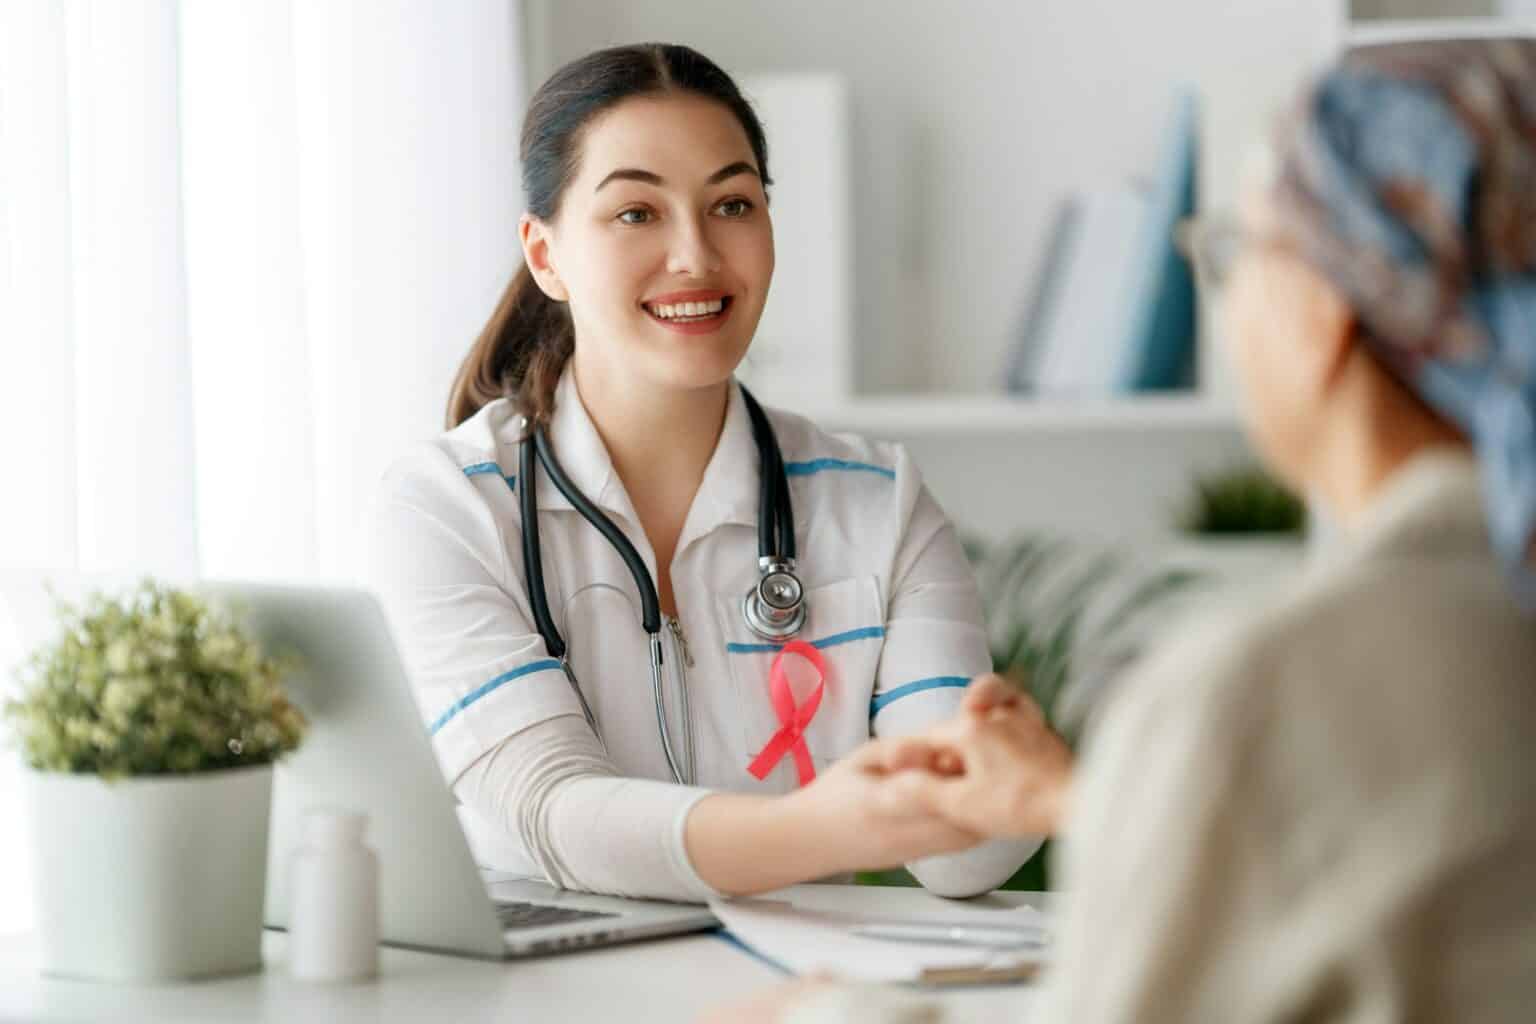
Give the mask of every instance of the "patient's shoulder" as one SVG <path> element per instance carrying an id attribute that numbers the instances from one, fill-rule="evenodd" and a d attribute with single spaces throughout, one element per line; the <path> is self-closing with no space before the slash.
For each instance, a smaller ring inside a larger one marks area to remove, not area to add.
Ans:
<path id="1" fill-rule="evenodd" d="M 1536 636 L 1494 573 L 1475 562 L 1414 564 L 1362 561 L 1343 570 L 1317 573 L 1253 606 L 1208 616 L 1153 656 L 1122 689 L 1129 730 L 1142 736 L 1167 735 L 1171 742 L 1202 751 L 1208 768 L 1264 795 L 1267 814 L 1313 820 L 1335 817 L 1342 827 L 1363 815 L 1406 815 L 1422 823 L 1455 822 L 1473 842 L 1477 834 L 1496 834 L 1533 794 L 1536 754 L 1528 738 L 1536 733 Z M 1466 793 L 1479 794 L 1477 820 L 1467 817 Z"/>

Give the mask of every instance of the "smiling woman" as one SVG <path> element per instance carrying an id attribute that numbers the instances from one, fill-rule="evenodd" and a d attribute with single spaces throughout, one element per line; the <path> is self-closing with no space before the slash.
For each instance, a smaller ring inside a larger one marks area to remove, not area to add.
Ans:
<path id="1" fill-rule="evenodd" d="M 751 340 L 773 270 L 772 228 L 767 213 L 768 164 L 766 138 L 754 112 L 725 73 L 701 55 L 682 47 L 647 46 L 600 51 L 560 69 L 532 99 L 522 137 L 523 183 L 528 205 L 519 230 L 526 258 L 460 371 L 450 402 L 447 425 L 455 427 L 488 402 L 512 392 L 532 422 L 547 422 L 553 410 L 555 388 L 583 325 L 594 343 L 634 333 L 636 317 L 681 331 L 680 319 L 707 315 L 710 328 L 733 319 L 732 337 L 713 349 L 734 368 Z M 656 271 L 709 279 L 720 287 L 649 290 Z M 677 305 L 719 301 L 719 311 L 676 309 Z M 610 359 L 589 358 L 589 378 Z M 718 163 L 707 163 L 703 154 L 721 153 Z M 570 303 L 573 290 L 589 301 Z M 674 143 L 683 137 L 691 142 L 685 150 Z M 699 180 L 697 165 L 709 168 Z"/>
<path id="2" fill-rule="evenodd" d="M 758 327 L 776 265 L 766 138 L 755 114 L 724 71 L 688 47 L 649 44 L 596 52 L 561 69 L 533 97 L 521 137 L 526 208 L 518 231 L 524 263 L 462 367 L 450 401 L 447 433 L 403 456 L 386 477 L 378 526 L 378 585 L 395 617 L 436 746 L 481 863 L 579 889 L 690 900 L 763 890 L 854 870 L 907 864 L 921 881 L 945 895 L 973 895 L 1001 884 L 1040 844 L 1033 838 L 983 843 L 903 796 L 902 780 L 860 744 L 915 731 L 953 714 L 966 681 L 991 667 L 975 583 L 954 532 L 901 446 L 827 434 L 801 418 L 761 406 L 733 379 Z"/>

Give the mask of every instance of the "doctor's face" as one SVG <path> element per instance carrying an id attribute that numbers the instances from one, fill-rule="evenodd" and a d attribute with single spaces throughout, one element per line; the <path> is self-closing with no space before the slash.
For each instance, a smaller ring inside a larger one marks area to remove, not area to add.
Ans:
<path id="1" fill-rule="evenodd" d="M 774 246 L 766 196 L 749 140 L 733 113 L 721 104 L 686 92 L 628 99 L 598 117 L 585 128 L 577 171 L 566 189 L 553 223 L 526 225 L 525 241 L 543 232 L 550 274 L 569 305 L 576 332 L 577 358 L 597 371 L 672 390 L 714 386 L 728 379 L 745 354 L 762 313 L 774 265 Z"/>

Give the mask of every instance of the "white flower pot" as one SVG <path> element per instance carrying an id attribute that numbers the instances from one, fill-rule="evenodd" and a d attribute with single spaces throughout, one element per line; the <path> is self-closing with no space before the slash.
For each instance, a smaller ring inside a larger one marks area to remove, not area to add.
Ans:
<path id="1" fill-rule="evenodd" d="M 36 910 L 43 972 L 104 981 L 149 982 L 251 971 L 260 967 L 272 771 L 269 765 L 205 773 L 127 778 L 108 783 L 91 774 L 26 772 L 35 860 Z"/>

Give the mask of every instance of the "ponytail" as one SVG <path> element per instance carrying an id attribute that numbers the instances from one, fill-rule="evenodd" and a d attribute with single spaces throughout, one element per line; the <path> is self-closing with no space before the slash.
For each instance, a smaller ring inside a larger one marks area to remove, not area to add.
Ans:
<path id="1" fill-rule="evenodd" d="M 555 387 L 574 348 L 574 332 L 566 307 L 542 292 L 525 265 L 515 273 L 490 319 L 459 368 L 451 390 L 446 419 L 448 429 L 458 426 L 489 402 L 504 396 L 512 399 L 531 424 L 546 424 L 553 413 Z"/>

